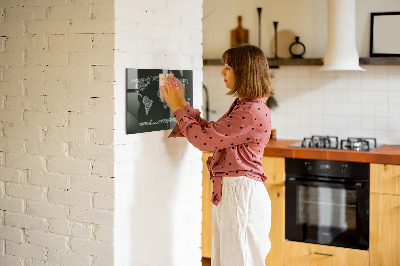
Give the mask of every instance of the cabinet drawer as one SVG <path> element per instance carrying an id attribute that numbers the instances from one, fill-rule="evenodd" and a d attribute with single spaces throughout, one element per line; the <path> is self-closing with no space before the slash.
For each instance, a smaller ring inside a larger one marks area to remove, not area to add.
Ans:
<path id="1" fill-rule="evenodd" d="M 285 266 L 332 266 L 343 265 L 362 266 L 369 265 L 369 253 L 368 251 L 345 248 L 313 244 L 290 241 L 285 240 L 285 250 L 284 254 L 285 260 Z"/>

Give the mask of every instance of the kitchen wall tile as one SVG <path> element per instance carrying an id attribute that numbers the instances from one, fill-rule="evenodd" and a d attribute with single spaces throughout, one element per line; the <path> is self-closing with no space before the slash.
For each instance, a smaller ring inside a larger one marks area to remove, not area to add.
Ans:
<path id="1" fill-rule="evenodd" d="M 349 121 L 349 129 L 361 129 L 362 127 L 362 122 L 359 116 L 350 116 L 348 117 Z"/>
<path id="2" fill-rule="evenodd" d="M 388 107 L 388 115 L 391 117 L 400 117 L 400 104 L 389 104 Z"/>
<path id="3" fill-rule="evenodd" d="M 375 117 L 388 117 L 389 113 L 389 109 L 387 104 L 375 104 Z M 400 113 L 400 110 L 399 111 Z"/>
<path id="4" fill-rule="evenodd" d="M 310 83 L 311 85 L 310 79 L 309 77 L 299 76 L 298 79 L 298 86 L 299 88 L 310 89 Z"/>
<path id="5" fill-rule="evenodd" d="M 341 130 L 346 129 L 347 131 L 349 124 L 348 126 L 348 122 L 349 120 L 347 116 L 337 116 L 336 119 L 336 127 L 339 129 L 343 129 Z"/>
<path id="6" fill-rule="evenodd" d="M 361 87 L 363 91 L 368 90 L 373 90 L 374 88 L 374 80 L 373 76 L 362 76 L 362 80 Z"/>
<path id="7" fill-rule="evenodd" d="M 377 144 L 379 145 L 384 143 L 388 143 L 389 138 L 388 137 L 389 135 L 387 130 L 375 130 L 374 135 L 374 136 L 377 140 Z"/>
<path id="8" fill-rule="evenodd" d="M 321 88 L 323 86 L 324 82 L 324 81 L 323 77 L 311 77 L 310 80 L 310 87 L 315 91 L 317 89 Z"/>
<path id="9" fill-rule="evenodd" d="M 279 76 L 277 75 L 284 77 L 285 77 L 287 72 L 287 68 L 286 67 L 284 68 L 274 69 L 270 69 L 270 75 L 273 76 Z"/>
<path id="10" fill-rule="evenodd" d="M 323 112 L 324 116 L 331 115 L 335 115 L 336 113 L 336 107 L 335 103 L 325 103 L 323 107 Z"/>
<path id="11" fill-rule="evenodd" d="M 326 135 L 326 134 L 325 130 L 321 127 L 322 128 L 315 128 L 313 127 L 311 131 L 311 134 L 307 136 L 318 135 Z M 308 135 L 303 135 L 306 136 Z"/>
<path id="12" fill-rule="evenodd" d="M 312 78 L 321 77 L 321 79 L 324 75 L 324 71 L 321 71 L 320 68 L 322 67 L 318 66 L 309 66 L 311 67 L 306 67 L 310 69 L 310 77 Z"/>
<path id="13" fill-rule="evenodd" d="M 378 65 L 374 66 L 374 77 L 377 78 L 385 78 L 385 79 L 387 78 L 388 70 L 388 66 L 386 65 Z"/>
<path id="14" fill-rule="evenodd" d="M 368 104 L 363 104 L 362 107 L 361 112 L 362 110 L 362 117 L 370 117 L 370 118 L 374 117 L 375 110 L 374 105 L 370 104 L 366 105 Z"/>
<path id="15" fill-rule="evenodd" d="M 388 81 L 388 87 L 389 91 L 392 90 L 392 91 L 396 91 L 400 90 L 400 74 L 397 74 L 397 76 L 389 76 Z"/>
<path id="16" fill-rule="evenodd" d="M 359 90 L 349 90 L 348 98 L 350 103 L 361 103 L 362 99 L 362 91 L 361 89 Z"/>
<path id="17" fill-rule="evenodd" d="M 375 122 L 373 118 L 374 117 L 368 116 L 363 116 L 362 119 L 362 129 L 365 130 L 373 131 L 375 127 Z"/>
<path id="18" fill-rule="evenodd" d="M 288 67 L 284 67 L 286 68 L 286 72 L 284 74 L 285 77 L 297 77 L 298 75 L 298 67 L 296 66 L 286 66 Z"/>
<path id="19" fill-rule="evenodd" d="M 361 94 L 362 102 L 363 104 L 367 104 L 374 103 L 374 91 L 371 91 L 362 89 Z"/>
<path id="20" fill-rule="evenodd" d="M 381 142 L 392 144 L 397 137 L 392 135 L 399 133 L 400 129 L 392 124 L 399 121 L 394 119 L 400 119 L 400 66 L 378 66 L 368 65 L 365 72 L 357 71 L 342 71 L 334 72 L 320 71 L 318 66 L 282 66 L 278 69 L 270 70 L 274 75 L 273 84 L 276 98 L 278 102 L 278 108 L 272 111 L 273 127 L 277 128 L 279 138 L 290 138 L 301 139 L 309 135 L 302 135 L 300 131 L 319 135 L 348 134 L 340 137 L 346 138 L 350 136 L 356 137 L 364 135 L 382 137 Z M 219 79 L 218 87 L 208 86 L 218 90 L 224 90 L 216 102 L 211 101 L 210 106 L 220 105 L 225 102 L 229 102 L 228 107 L 232 100 L 224 100 L 226 90 Z M 206 84 L 208 79 L 205 73 L 204 80 Z M 219 118 L 223 113 L 214 115 Z"/>
<path id="21" fill-rule="evenodd" d="M 348 76 L 349 90 L 360 90 L 361 88 L 361 73 L 363 72 L 357 71 L 349 71 L 348 74 Z"/>
<path id="22" fill-rule="evenodd" d="M 338 90 L 347 90 L 349 86 L 349 83 L 348 72 L 343 71 L 339 71 L 341 72 L 336 75 L 336 81 L 335 79 L 336 84 L 335 85 Z"/>
<path id="23" fill-rule="evenodd" d="M 334 115 L 324 115 L 323 125 L 325 129 L 328 129 L 335 128 L 336 122 L 336 118 L 338 118 Z M 332 134 L 328 130 L 326 134 Z"/>
<path id="24" fill-rule="evenodd" d="M 387 77 L 383 78 L 384 77 L 376 77 L 374 80 L 374 87 L 375 91 L 387 91 L 388 89 L 388 81 Z"/>
<path id="25" fill-rule="evenodd" d="M 298 114 L 304 115 L 306 116 L 310 116 L 308 115 L 312 112 L 311 109 L 312 111 L 312 106 L 308 103 L 299 103 Z"/>
<path id="26" fill-rule="evenodd" d="M 389 118 L 387 117 L 375 117 L 375 122 L 374 124 L 376 131 L 379 130 L 385 129 L 388 128 L 389 124 Z"/>
<path id="27" fill-rule="evenodd" d="M 336 74 L 335 71 L 322 71 L 324 79 L 325 78 L 335 78 Z"/>
<path id="28" fill-rule="evenodd" d="M 389 130 L 394 131 L 400 131 L 400 117 L 389 117 Z"/>
<path id="29" fill-rule="evenodd" d="M 349 105 L 345 103 L 336 103 L 336 114 L 339 116 L 347 116 L 349 112 Z"/>
<path id="30" fill-rule="evenodd" d="M 312 103 L 316 102 L 317 103 L 321 103 L 323 99 L 323 90 L 317 88 L 313 88 L 311 97 L 311 101 Z"/>
<path id="31" fill-rule="evenodd" d="M 388 143 L 399 144 L 400 142 L 400 131 L 389 131 L 389 138 L 387 142 Z"/>
<path id="32" fill-rule="evenodd" d="M 286 87 L 289 89 L 299 88 L 298 83 L 298 78 L 297 76 L 295 77 L 287 77 L 286 80 Z"/>
<path id="33" fill-rule="evenodd" d="M 366 70 L 365 71 L 361 71 L 358 73 L 360 73 L 362 77 L 367 77 L 372 76 L 374 75 L 374 71 L 376 66 L 374 65 L 363 65 L 362 68 Z M 357 70 L 356 72 L 358 72 Z"/>
<path id="34" fill-rule="evenodd" d="M 375 104 L 384 104 L 388 102 L 388 94 L 387 90 L 383 91 L 384 90 L 380 91 L 376 91 L 376 89 L 374 95 L 374 100 Z"/>
<path id="35" fill-rule="evenodd" d="M 331 85 L 333 84 L 325 84 L 323 88 L 323 101 L 325 102 L 329 102 L 334 103 L 336 100 L 336 90 L 334 86 Z"/>
<path id="36" fill-rule="evenodd" d="M 337 90 L 336 95 L 337 95 L 336 100 L 337 103 L 345 103 L 347 106 L 350 101 L 349 96 L 349 92 L 348 90 L 344 90 L 340 89 L 341 90 Z"/>
<path id="37" fill-rule="evenodd" d="M 322 116 L 323 108 L 324 104 L 322 102 L 316 101 L 312 101 L 311 104 L 311 114 L 313 115 L 318 114 Z"/>
<path id="38" fill-rule="evenodd" d="M 273 77 L 271 81 L 272 81 L 272 88 L 276 94 L 277 90 L 281 90 L 286 89 L 286 79 L 279 76 L 275 76 L 277 77 Z"/>
<path id="39" fill-rule="evenodd" d="M 400 65 L 394 65 L 396 66 L 392 66 L 388 67 L 388 68 L 387 72 L 389 77 L 395 76 L 400 77 Z"/>
<path id="40" fill-rule="evenodd" d="M 297 73 L 298 77 L 302 77 L 308 79 L 311 77 L 311 72 L 312 72 L 315 70 L 309 67 L 303 68 L 305 67 L 298 67 Z"/>
<path id="41" fill-rule="evenodd" d="M 395 91 L 391 91 L 391 89 L 388 93 L 388 103 L 391 104 L 400 104 L 400 87 L 399 90 Z"/>
<path id="42" fill-rule="evenodd" d="M 359 103 L 351 103 L 353 104 L 349 104 L 349 115 L 352 116 L 357 116 L 357 117 L 361 116 L 362 112 L 362 105 Z"/>
<path id="43" fill-rule="evenodd" d="M 348 137 L 358 137 L 362 136 L 362 129 L 360 128 L 349 128 L 349 132 Z"/>
<path id="44" fill-rule="evenodd" d="M 337 128 L 336 132 L 336 136 L 339 138 L 339 142 L 338 144 L 340 147 L 340 140 L 343 139 L 347 139 L 349 135 L 349 129 L 347 128 Z"/>

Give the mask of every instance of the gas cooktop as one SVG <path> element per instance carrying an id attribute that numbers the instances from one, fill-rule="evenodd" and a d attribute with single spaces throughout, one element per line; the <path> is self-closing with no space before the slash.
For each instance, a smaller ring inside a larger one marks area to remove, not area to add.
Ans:
<path id="1" fill-rule="evenodd" d="M 314 135 L 310 137 L 305 137 L 302 142 L 297 143 L 288 145 L 292 147 L 313 148 L 334 149 L 345 150 L 366 151 L 370 151 L 382 145 L 377 145 L 376 138 L 351 137 L 339 141 L 339 138 L 336 136 L 322 136 Z"/>

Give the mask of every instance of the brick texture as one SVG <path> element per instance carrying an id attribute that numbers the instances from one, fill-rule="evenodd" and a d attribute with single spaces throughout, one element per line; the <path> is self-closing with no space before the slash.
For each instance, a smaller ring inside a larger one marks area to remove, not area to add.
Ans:
<path id="1" fill-rule="evenodd" d="M 62 0 L 1 0 L 0 5 L 0 197 L 0 265 L 84 265 L 91 266 L 97 263 L 113 261 L 112 230 L 95 237 L 92 230 L 99 227 L 113 228 L 113 197 L 114 193 L 113 164 L 114 157 L 113 142 L 114 84 L 114 0 L 84 0 L 80 1 Z M 95 76 L 96 66 L 100 68 Z"/>
<path id="2" fill-rule="evenodd" d="M 11 265 L 149 265 L 164 265 L 166 261 L 179 265 L 196 265 L 200 263 L 200 219 L 193 223 L 175 224 L 187 216 L 198 217 L 201 201 L 201 153 L 193 149 L 183 141 L 167 139 L 166 130 L 147 134 L 125 135 L 125 67 L 152 68 L 193 69 L 195 95 L 201 95 L 202 64 L 202 0 L 134 0 L 0 0 L 0 246 L 0 264 Z M 175 217 L 161 216 L 171 223 L 166 226 L 161 220 L 155 231 L 144 222 L 149 216 L 154 222 L 169 209 L 173 201 Z M 175 255 L 164 246 L 172 244 L 185 243 Z M 181 232 L 197 232 L 196 239 Z M 183 209 L 189 202 L 199 208 Z M 154 158 L 154 151 L 161 153 Z M 119 235 L 114 236 L 115 228 Z M 154 164 L 156 158 L 160 165 Z"/>

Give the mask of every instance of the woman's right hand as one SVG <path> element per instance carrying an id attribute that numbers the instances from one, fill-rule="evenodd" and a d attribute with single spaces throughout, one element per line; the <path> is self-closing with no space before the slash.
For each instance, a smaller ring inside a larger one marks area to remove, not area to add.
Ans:
<path id="1" fill-rule="evenodd" d="M 178 89 L 178 94 L 180 105 L 184 108 L 186 107 L 187 103 L 185 99 L 185 88 L 181 82 L 180 81 L 180 80 L 174 77 L 168 76 L 167 79 L 168 79 L 172 82 L 176 82 L 175 83 Z"/>

